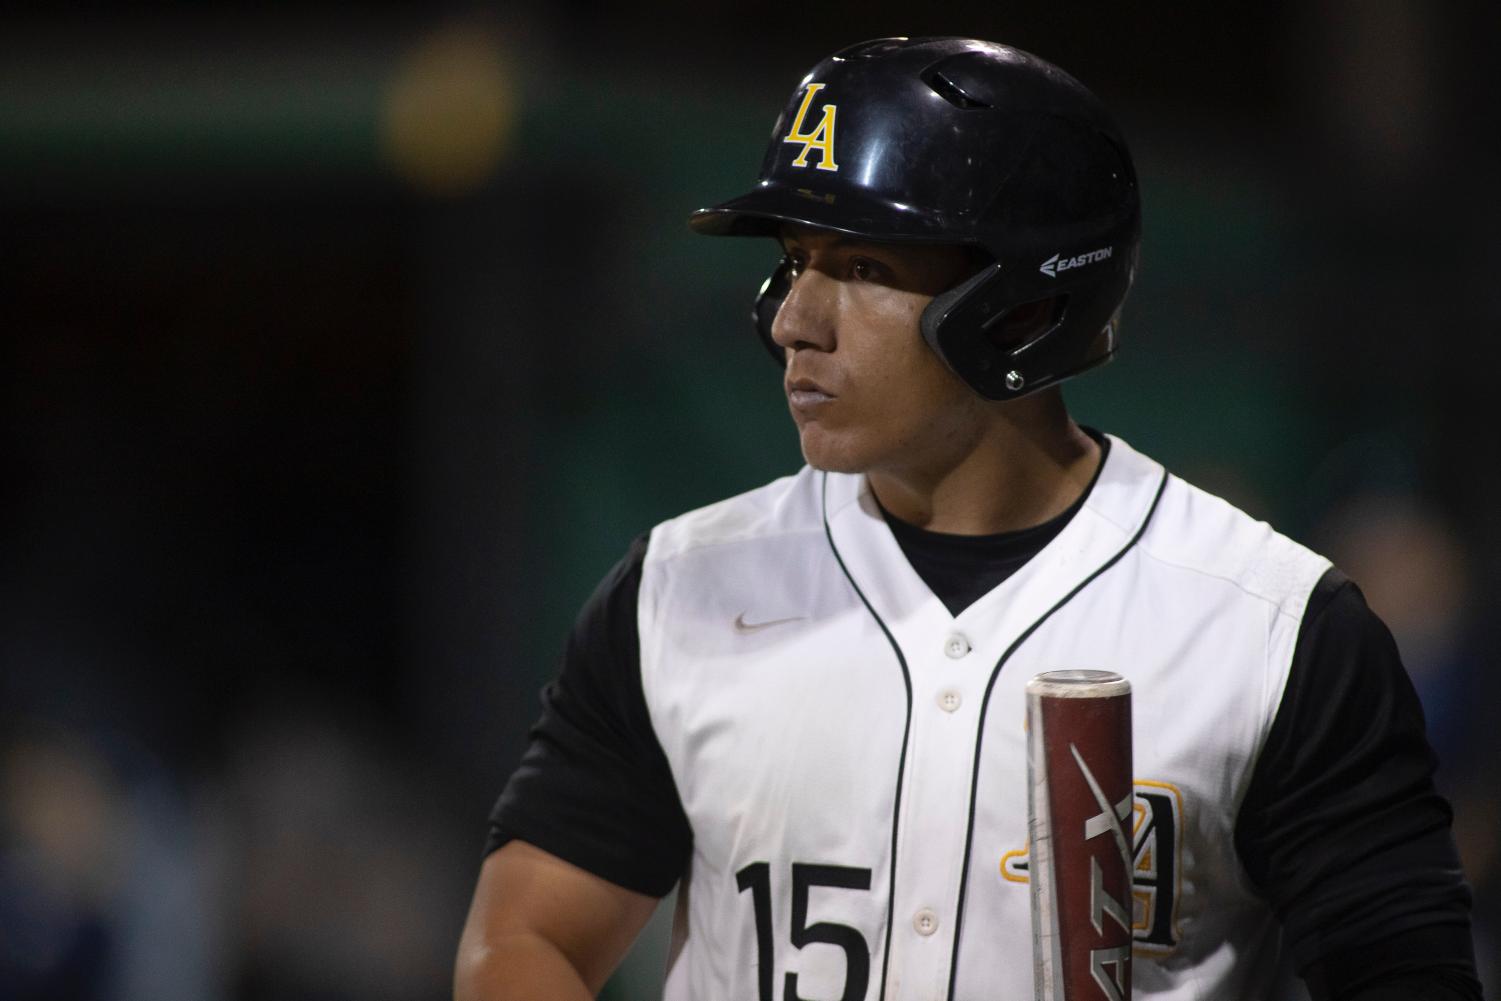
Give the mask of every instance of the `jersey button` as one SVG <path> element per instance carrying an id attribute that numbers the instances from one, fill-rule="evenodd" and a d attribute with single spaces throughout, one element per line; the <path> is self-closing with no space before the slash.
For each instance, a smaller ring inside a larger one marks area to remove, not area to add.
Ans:
<path id="1" fill-rule="evenodd" d="M 938 694 L 937 699 L 937 703 L 940 708 L 946 712 L 953 713 L 962 705 L 962 696 L 957 690 L 951 689 L 945 689 Z"/>
<path id="2" fill-rule="evenodd" d="M 926 937 L 935 933 L 938 927 L 938 918 L 936 913 L 930 909 L 925 908 L 916 912 L 913 918 L 913 925 L 918 934 Z"/>
<path id="3" fill-rule="evenodd" d="M 972 649 L 970 643 L 964 635 L 956 633 L 949 636 L 945 642 L 944 651 L 949 658 L 957 660 L 967 655 Z"/>

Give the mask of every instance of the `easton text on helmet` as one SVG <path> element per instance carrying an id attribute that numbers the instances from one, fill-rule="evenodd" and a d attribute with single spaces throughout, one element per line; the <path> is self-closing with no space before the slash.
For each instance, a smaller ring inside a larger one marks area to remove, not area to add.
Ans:
<path id="1" fill-rule="evenodd" d="M 1076 268 L 1089 264 L 1108 259 L 1112 256 L 1113 247 L 1106 247 L 1073 257 L 1060 259 L 1060 254 L 1055 254 L 1040 265 L 1039 270 L 1050 277 L 1056 277 L 1057 273 Z"/>

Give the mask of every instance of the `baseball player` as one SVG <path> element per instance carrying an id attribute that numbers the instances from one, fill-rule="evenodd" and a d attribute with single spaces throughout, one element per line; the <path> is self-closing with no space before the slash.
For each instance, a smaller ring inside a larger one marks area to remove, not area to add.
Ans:
<path id="1" fill-rule="evenodd" d="M 524 759 L 501 795 L 457 967 L 459 998 L 583 998 L 596 994 L 662 896 L 679 888 L 665 997 L 693 1001 L 1018 999 L 1032 996 L 1023 688 L 1040 671 L 1085 667 L 1120 673 L 1134 688 L 1134 789 L 1129 814 L 1135 997 L 1153 999 L 1478 998 L 1464 887 L 1419 708 L 1389 633 L 1330 562 L 1170 473 L 1122 440 L 1071 422 L 1057 384 L 1112 357 L 1141 229 L 1136 176 L 1124 140 L 1097 99 L 1057 66 L 992 42 L 944 38 L 866 41 L 818 63 L 798 85 L 778 120 L 754 189 L 690 219 L 699 233 L 772 237 L 785 255 L 754 308 L 758 330 L 779 365 L 807 466 L 783 480 L 666 522 L 635 542 L 581 612 Z"/>

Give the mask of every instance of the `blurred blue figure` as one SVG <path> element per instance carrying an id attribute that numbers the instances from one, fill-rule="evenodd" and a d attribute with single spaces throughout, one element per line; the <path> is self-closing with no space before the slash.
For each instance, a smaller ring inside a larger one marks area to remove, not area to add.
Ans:
<path id="1" fill-rule="evenodd" d="M 184 1001 L 215 998 L 208 958 L 205 890 L 201 876 L 194 871 L 191 832 L 184 803 L 151 759 L 118 746 L 105 753 L 100 742 L 69 731 L 23 725 L 8 728 L 34 731 L 0 749 L 0 987 L 0 1000 L 13 1001 Z"/>
<path id="2" fill-rule="evenodd" d="M 1319 545 L 1363 590 L 1371 607 L 1390 627 L 1423 706 L 1430 740 L 1439 756 L 1438 784 L 1450 798 L 1455 810 L 1454 833 L 1467 874 L 1475 891 L 1474 928 L 1481 983 L 1496 984 L 1501 975 L 1501 847 L 1494 834 L 1501 820 L 1495 777 L 1501 770 L 1501 744 L 1490 715 L 1500 694 L 1489 651 L 1497 649 L 1492 622 L 1457 532 L 1442 515 L 1402 490 L 1367 490 L 1344 502 L 1327 518 Z"/>

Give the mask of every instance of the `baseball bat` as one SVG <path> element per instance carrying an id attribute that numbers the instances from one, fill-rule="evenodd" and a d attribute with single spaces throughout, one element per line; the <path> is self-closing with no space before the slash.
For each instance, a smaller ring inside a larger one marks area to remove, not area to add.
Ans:
<path id="1" fill-rule="evenodd" d="M 1131 995 L 1132 899 L 1132 763 L 1130 683 L 1115 673 L 1073 669 L 1040 674 L 1027 684 L 1030 857 L 1029 867 L 1034 941 L 1035 1001 L 1129 1001 Z"/>

